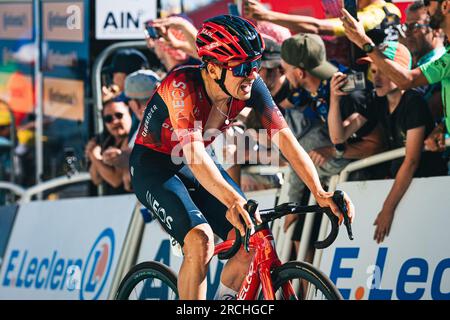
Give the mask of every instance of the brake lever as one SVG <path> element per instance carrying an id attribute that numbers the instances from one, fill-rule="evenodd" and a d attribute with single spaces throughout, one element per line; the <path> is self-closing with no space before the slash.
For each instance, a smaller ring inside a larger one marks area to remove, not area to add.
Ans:
<path id="1" fill-rule="evenodd" d="M 350 219 L 348 215 L 348 209 L 344 199 L 344 195 L 343 191 L 339 190 L 336 190 L 333 195 L 333 200 L 339 208 L 343 215 L 344 220 L 344 224 L 346 228 L 348 236 L 350 240 L 354 240 L 353 234 L 352 231 L 351 223 Z"/>
<path id="2" fill-rule="evenodd" d="M 249 214 L 254 226 L 256 226 L 256 223 L 254 217 L 256 211 L 258 207 L 258 202 L 254 200 L 248 200 L 247 204 L 246 204 L 245 208 Z M 247 254 L 250 250 L 249 244 L 250 240 L 251 233 L 251 229 L 247 228 L 246 224 L 244 222 L 245 228 L 245 234 L 243 238 L 243 246 Z"/>

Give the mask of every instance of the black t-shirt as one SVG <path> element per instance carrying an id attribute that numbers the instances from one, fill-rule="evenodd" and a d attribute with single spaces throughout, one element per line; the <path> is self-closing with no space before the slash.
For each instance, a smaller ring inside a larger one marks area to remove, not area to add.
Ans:
<path id="1" fill-rule="evenodd" d="M 378 120 L 376 105 L 371 103 L 373 96 L 369 87 L 366 91 L 352 91 L 349 95 L 341 97 L 340 106 L 342 120 L 346 119 L 351 115 L 356 112 L 360 114 L 366 118 L 367 122 L 354 134 L 349 138 L 348 142 L 351 143 L 358 141 L 363 137 L 371 133 L 377 124 Z"/>
<path id="2" fill-rule="evenodd" d="M 425 126 L 425 133 L 424 140 L 430 134 L 434 127 L 434 122 L 429 108 L 426 102 L 417 90 L 408 90 L 403 95 L 397 107 L 394 112 L 390 113 L 387 99 L 386 97 L 375 97 L 372 103 L 378 110 L 378 118 L 383 129 L 386 144 L 390 150 L 405 147 L 406 141 L 407 131 L 416 128 Z M 445 174 L 446 170 L 444 161 L 441 153 L 423 152 L 419 166 L 414 176 L 432 176 Z M 403 158 L 392 161 L 391 174 L 394 177 L 403 162 Z"/>

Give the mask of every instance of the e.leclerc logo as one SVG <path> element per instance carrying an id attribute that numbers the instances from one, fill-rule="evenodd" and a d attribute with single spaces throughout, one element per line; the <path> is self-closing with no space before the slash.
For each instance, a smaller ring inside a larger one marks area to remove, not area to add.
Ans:
<path id="1" fill-rule="evenodd" d="M 81 284 L 80 296 L 80 300 L 96 300 L 100 295 L 106 283 L 111 267 L 113 259 L 115 243 L 114 242 L 114 234 L 112 229 L 108 228 L 102 232 L 95 242 L 88 256 L 83 273 Z"/>
<path id="2" fill-rule="evenodd" d="M 19 289 L 61 291 L 59 292 L 79 290 L 79 297 L 81 300 L 98 299 L 102 292 L 108 279 L 111 268 L 115 250 L 115 239 L 113 229 L 107 228 L 98 236 L 89 252 L 86 260 L 70 257 L 63 257 L 58 250 L 53 250 L 52 256 L 35 256 L 27 250 L 12 249 L 8 258 L 4 258 L 4 264 L 5 272 L 0 286 Z"/>

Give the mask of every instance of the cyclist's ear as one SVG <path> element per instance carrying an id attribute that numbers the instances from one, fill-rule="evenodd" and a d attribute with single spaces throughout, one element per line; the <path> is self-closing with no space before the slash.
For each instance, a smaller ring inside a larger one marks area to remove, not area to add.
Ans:
<path id="1" fill-rule="evenodd" d="M 206 65 L 206 69 L 210 77 L 215 80 L 220 80 L 221 74 L 221 68 L 218 66 L 212 63 L 207 63 Z"/>

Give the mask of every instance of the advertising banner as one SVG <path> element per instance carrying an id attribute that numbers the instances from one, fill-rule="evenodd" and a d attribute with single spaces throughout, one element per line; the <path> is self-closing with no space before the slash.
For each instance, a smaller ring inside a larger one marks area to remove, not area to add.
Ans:
<path id="1" fill-rule="evenodd" d="M 82 120 L 84 115 L 84 82 L 79 80 L 73 80 L 53 78 L 48 77 L 44 79 L 44 111 L 46 115 L 56 117 L 62 117 L 73 120 Z"/>
<path id="2" fill-rule="evenodd" d="M 0 299 L 47 299 L 94 300 L 107 298 L 133 212 L 135 201 L 134 194 L 111 197 L 71 199 L 58 201 L 37 201 L 23 205 L 19 209 L 0 272 Z"/>
<path id="3" fill-rule="evenodd" d="M 450 222 L 450 214 L 447 202 L 450 185 L 450 177 L 415 178 L 396 210 L 389 236 L 379 245 L 373 239 L 375 228 L 373 224 L 393 184 L 393 180 L 342 183 L 338 188 L 347 192 L 353 201 L 356 209 L 356 218 L 353 224 L 354 241 L 349 241 L 344 227 L 342 227 L 338 238 L 332 246 L 324 250 L 320 269 L 325 272 L 338 287 L 345 299 L 384 300 L 417 300 L 421 299 L 450 300 L 450 251 L 448 247 L 450 236 L 448 229 Z"/>
<path id="4" fill-rule="evenodd" d="M 11 232 L 18 207 L 16 204 L 11 206 L 1 206 L 0 209 L 0 268 L 3 260 L 3 256 L 6 250 L 6 248 Z"/>
<path id="5" fill-rule="evenodd" d="M 43 1 L 41 8 L 43 40 L 42 49 L 42 57 L 44 101 L 44 115 L 67 120 L 83 121 L 85 113 L 85 100 L 86 90 L 90 80 L 89 75 L 89 24 L 88 14 L 89 6 L 86 1 Z"/>
<path id="6" fill-rule="evenodd" d="M 95 30 L 96 39 L 103 40 L 119 40 L 144 39 L 143 23 L 150 19 L 155 19 L 157 15 L 157 0 L 130 0 L 126 1 L 120 0 L 96 0 L 95 5 L 95 19 L 96 23 Z"/>
<path id="7" fill-rule="evenodd" d="M 177 275 L 181 266 L 182 258 L 172 251 L 171 244 L 171 240 L 169 236 L 162 228 L 157 220 L 153 220 L 146 224 L 138 257 L 138 263 L 148 261 L 157 261 L 169 266 Z M 210 261 L 209 270 L 207 276 L 207 299 L 213 299 L 216 291 L 220 282 L 220 276 L 226 261 L 220 260 L 216 256 Z M 276 193 L 275 189 L 250 192 L 246 194 L 247 198 L 258 201 L 260 209 L 271 208 L 274 206 Z M 146 288 L 146 293 L 150 296 L 156 296 L 161 290 L 157 287 L 152 288 Z M 154 293 L 149 292 L 148 290 L 154 290 Z M 216 241 L 222 241 L 218 237 Z M 160 297 L 164 299 L 168 297 Z"/>
<path id="8" fill-rule="evenodd" d="M 14 2 L 12 1 L 2 1 L 0 4 L 0 98 L 13 112 L 15 116 L 17 125 L 26 113 L 31 113 L 34 107 L 33 74 L 33 65 L 35 57 L 35 52 L 33 28 L 34 19 L 33 12 L 33 5 L 31 1 Z"/>

